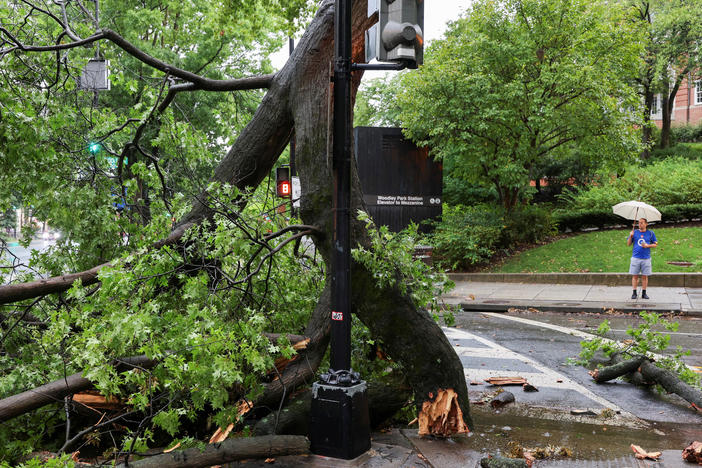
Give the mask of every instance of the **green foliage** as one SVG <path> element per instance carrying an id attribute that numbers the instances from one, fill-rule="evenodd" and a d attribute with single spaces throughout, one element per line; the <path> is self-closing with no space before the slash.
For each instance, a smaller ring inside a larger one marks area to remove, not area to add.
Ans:
<path id="1" fill-rule="evenodd" d="M 508 212 L 490 205 L 480 205 L 471 207 L 461 206 L 451 206 L 444 203 L 441 221 L 437 223 L 429 241 L 434 247 L 434 260 L 453 269 L 459 269 L 486 262 L 500 249 L 508 250 L 521 244 L 538 242 L 555 233 L 555 226 L 547 209 L 536 206 L 525 206 Z"/>
<path id="2" fill-rule="evenodd" d="M 674 158 L 676 157 L 693 161 L 702 159 L 702 149 L 699 144 L 691 143 L 681 143 L 674 146 L 664 149 L 657 148 L 652 150 L 649 158 L 643 163 L 648 164 L 664 159 Z M 673 131 L 678 127 L 673 127 Z"/>
<path id="3" fill-rule="evenodd" d="M 671 127 L 671 131 L 670 135 L 672 144 L 698 142 L 702 141 L 702 122 L 695 125 L 678 125 Z"/>
<path id="4" fill-rule="evenodd" d="M 435 156 L 443 161 L 451 176 L 485 187 L 493 186 L 503 207 L 510 210 L 533 195 L 528 181 L 537 175 L 537 164 L 547 157 L 562 158 L 571 153 L 573 145 L 577 146 L 580 156 L 598 166 L 616 166 L 633 157 L 639 150 L 638 138 L 633 125 L 638 117 L 621 109 L 639 105 L 629 79 L 638 73 L 639 35 L 625 19 L 626 10 L 609 2 L 542 0 L 485 0 L 474 3 L 467 16 L 452 23 L 444 39 L 434 41 L 427 51 L 425 65 L 416 72 L 404 74 L 397 100 L 401 110 L 400 116 L 406 135 L 419 144 L 429 146 Z"/>
<path id="5" fill-rule="evenodd" d="M 117 395 L 127 402 L 129 409 L 153 415 L 146 429 L 160 428 L 172 436 L 185 437 L 189 435 L 183 424 L 206 407 L 214 410 L 213 422 L 224 426 L 237 419 L 235 401 L 229 401 L 232 387 L 252 400 L 260 391 L 262 382 L 277 356 L 293 357 L 295 352 L 286 338 L 272 344 L 262 334 L 267 331 L 301 334 L 320 293 L 324 279 L 324 269 L 311 259 L 294 255 L 292 242 L 271 257 L 258 241 L 270 225 L 259 212 L 234 214 L 222 209 L 211 223 L 185 233 L 184 248 L 164 247 L 158 250 L 143 248 L 125 256 L 100 272 L 101 287 L 96 291 L 76 283 L 66 296 L 63 307 L 48 307 L 35 312 L 46 328 L 18 327 L 4 338 L 4 352 L 0 359 L 0 397 L 8 396 L 81 370 L 104 395 Z M 29 450 L 47 435 L 44 429 L 27 433 L 28 422 L 37 415 L 30 414 L 4 424 L 0 433 L 4 441 L 17 441 L 0 445 L 0 459 L 12 459 Z M 148 371 L 136 369 L 121 372 L 111 363 L 116 358 L 143 354 L 159 363 Z M 233 206 L 240 194 L 234 189 L 213 184 L 209 187 L 213 197 L 224 206 Z M 150 439 L 143 433 L 136 433 L 128 439 L 138 445 L 148 444 Z M 54 426 L 59 425 L 64 412 L 58 412 Z M 46 427 L 46 416 L 42 414 L 42 423 L 30 427 Z M 286 239 L 271 240 L 272 248 Z M 265 201 L 256 201 L 253 205 L 266 206 Z M 253 198 L 265 197 L 265 193 L 256 193 Z"/>
<path id="6" fill-rule="evenodd" d="M 400 126 L 399 114 L 400 110 L 397 104 L 397 95 L 400 91 L 400 74 L 394 74 L 379 78 L 363 81 L 356 96 L 354 111 L 354 127 L 360 126 L 387 127 L 395 127 Z"/>
<path id="7" fill-rule="evenodd" d="M 654 355 L 663 352 L 669 348 L 671 336 L 664 331 L 676 332 L 679 326 L 678 322 L 671 321 L 656 313 L 650 313 L 643 311 L 639 314 L 642 320 L 638 327 L 628 327 L 626 333 L 632 338 L 626 342 L 621 344 L 606 337 L 611 331 L 608 321 L 603 321 L 598 328 L 596 333 L 598 337 L 591 340 L 581 342 L 582 351 L 578 363 L 587 366 L 598 350 L 604 352 L 606 356 L 611 356 L 615 353 L 621 353 L 622 358 L 626 359 L 638 356 L 644 356 L 655 361 L 655 365 L 670 370 L 678 375 L 682 380 L 691 385 L 702 388 L 702 377 L 687 367 L 682 360 L 682 356 L 689 355 L 690 351 L 685 351 L 678 347 L 674 353 L 661 359 L 656 359 Z"/>
<path id="8" fill-rule="evenodd" d="M 437 223 L 433 232 L 430 236 L 430 243 L 434 246 L 433 255 L 434 260 L 453 269 L 464 268 L 487 261 L 495 252 L 498 247 L 499 238 L 504 226 L 500 210 L 486 205 L 472 207 L 460 206 L 451 206 L 444 203 L 441 222 Z"/>
<path id="9" fill-rule="evenodd" d="M 396 287 L 404 294 L 410 294 L 416 306 L 438 312 L 439 308 L 437 297 L 449 291 L 454 285 L 443 272 L 435 271 L 429 266 L 414 256 L 415 249 L 419 244 L 420 237 L 417 232 L 417 226 L 413 224 L 406 229 L 399 233 L 390 233 L 387 226 L 376 227 L 369 215 L 359 210 L 358 219 L 364 222 L 371 240 L 371 249 L 366 249 L 360 245 L 352 250 L 353 259 L 362 264 L 372 271 L 377 284 L 381 287 Z"/>

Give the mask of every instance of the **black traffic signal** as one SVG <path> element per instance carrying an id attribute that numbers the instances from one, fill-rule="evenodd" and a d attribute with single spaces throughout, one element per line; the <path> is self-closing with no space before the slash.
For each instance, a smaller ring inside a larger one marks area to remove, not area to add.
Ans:
<path id="1" fill-rule="evenodd" d="M 287 167 L 281 167 L 276 169 L 276 193 L 278 197 L 285 198 L 291 198 L 292 194 L 292 187 L 290 177 L 290 169 Z"/>
<path id="2" fill-rule="evenodd" d="M 374 13 L 376 6 L 379 16 L 379 21 L 366 32 L 366 57 L 368 61 L 375 59 L 381 62 L 394 62 L 405 63 L 408 68 L 416 68 L 423 63 L 424 28 L 424 0 L 370 0 L 369 5 L 369 16 Z"/>

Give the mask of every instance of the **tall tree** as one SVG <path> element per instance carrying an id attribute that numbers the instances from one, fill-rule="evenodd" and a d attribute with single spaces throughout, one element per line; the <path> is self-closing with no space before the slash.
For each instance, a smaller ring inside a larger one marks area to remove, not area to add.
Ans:
<path id="1" fill-rule="evenodd" d="M 693 77 L 697 75 L 702 59 L 700 48 L 702 41 L 702 26 L 699 20 L 702 16 L 702 0 L 636 0 L 632 5 L 634 16 L 644 31 L 646 43 L 642 70 L 638 79 L 645 110 L 644 114 L 643 143 L 645 147 L 642 156 L 645 160 L 648 156 L 651 143 L 651 112 L 655 96 L 660 93 L 660 103 L 662 118 L 660 147 L 667 148 L 670 144 L 670 131 L 675 97 L 685 77 L 691 84 Z"/>
<path id="2" fill-rule="evenodd" d="M 577 144 L 583 157 L 614 162 L 629 158 L 637 149 L 634 126 L 636 119 L 623 108 L 637 105 L 637 97 L 627 80 L 637 72 L 639 43 L 636 33 L 624 20 L 624 11 L 603 2 L 546 0 L 477 1 L 466 17 L 453 23 L 444 39 L 434 42 L 428 52 L 425 66 L 415 74 L 406 74 L 399 99 L 402 110 L 400 117 L 409 136 L 420 143 L 429 145 L 437 157 L 452 161 L 455 175 L 470 183 L 494 186 L 505 209 L 509 210 L 529 197 L 529 180 L 536 177 L 535 164 L 545 157 L 563 154 L 566 147 Z"/>
<path id="3" fill-rule="evenodd" d="M 28 399 L 21 395 L 0 402 L 2 417 L 17 416 L 18 398 L 31 409 L 48 402 L 35 400 L 32 386 L 59 378 L 57 399 L 73 392 L 62 383 L 85 381 L 69 374 L 81 371 L 106 394 L 126 392 L 130 407 L 145 418 L 117 449 L 131 452 L 148 438 L 150 423 L 175 434 L 179 418 L 194 417 L 207 406 L 218 410 L 217 424 L 233 420 L 253 402 L 255 415 L 283 405 L 295 387 L 309 383 L 323 359 L 328 342 L 330 303 L 327 273 L 333 247 L 331 167 L 327 164 L 329 100 L 329 65 L 333 59 L 334 1 L 324 0 L 285 67 L 275 74 L 248 76 L 247 72 L 266 71 L 264 65 L 234 71 L 240 60 L 252 59 L 237 46 L 238 34 L 219 49 L 216 27 L 198 37 L 197 25 L 221 25 L 234 16 L 244 29 L 269 22 L 278 5 L 263 1 L 202 2 L 203 10 L 173 3 L 134 2 L 135 13 L 113 6 L 112 19 L 125 29 L 95 28 L 81 1 L 44 5 L 24 0 L 3 4 L 3 13 L 14 19 L 11 27 L 1 26 L 0 56 L 11 72 L 4 83 L 23 99 L 8 98 L 2 105 L 17 104 L 16 123 L 6 130 L 19 131 L 23 114 L 33 140 L 44 147 L 24 157 L 18 148 L 4 164 L 16 176 L 24 168 L 36 179 L 37 199 L 70 190 L 70 202 L 50 215 L 72 235 L 63 247 L 81 253 L 81 264 L 65 259 L 47 264 L 57 277 L 0 286 L 0 304 L 14 304 L 2 320 L 10 320 L 3 344 L 13 351 L 2 354 L 4 396 L 28 389 Z M 403 285 L 401 271 L 391 263 L 389 275 L 397 280 L 379 283 L 366 263 L 352 265 L 353 311 L 406 374 L 419 407 L 442 389 L 455 389 L 465 422 L 470 423 L 467 388 L 460 361 L 433 318 Z M 302 191 L 301 222 L 266 234 L 268 222 L 253 205 L 266 205 L 250 193 L 268 177 L 294 129 Z M 89 102 L 68 107 L 68 102 L 81 100 L 62 56 L 82 53 L 82 46 L 97 44 L 131 66 L 116 72 L 115 83 L 125 89 L 123 103 L 101 102 L 112 111 L 99 115 Z M 228 139 L 224 129 L 236 118 L 230 92 L 268 88 L 250 121 L 240 129 L 233 125 L 236 140 L 221 158 L 216 154 Z M 277 370 L 276 378 L 266 374 L 281 347 L 289 358 L 293 351 L 283 341 L 272 347 L 261 332 L 304 333 L 310 340 L 295 360 Z M 323 283 L 311 281 L 309 258 L 278 255 L 304 235 L 310 236 L 323 260 Z M 140 205 L 151 191 L 150 215 L 126 226 L 115 220 L 114 199 L 121 197 L 124 184 L 131 205 Z M 361 61 L 363 33 L 368 26 L 366 2 L 354 2 L 354 60 Z M 353 242 L 369 250 L 372 244 L 364 222 L 353 221 Z M 353 212 L 364 207 L 357 178 L 354 174 L 352 204 Z M 109 165 L 85 149 L 93 138 L 100 142 Z M 65 422 L 66 447 L 72 444 L 70 404 L 65 403 Z M 117 362 L 113 359 L 145 353 L 136 370 L 122 372 L 136 361 Z M 124 227 L 132 234 L 125 247 L 118 232 Z M 199 44 L 213 38 L 214 44 L 205 54 Z M 130 29 L 142 14 L 154 17 Z M 205 184 L 200 175 L 213 167 L 213 174 Z M 67 275 L 76 265 L 95 267 Z M 47 94 L 36 92 L 55 82 Z M 73 130 L 70 122 L 78 117 L 80 125 Z M 27 428 L 28 419 L 14 429 Z M 43 422 L 31 427 L 53 427 Z"/>

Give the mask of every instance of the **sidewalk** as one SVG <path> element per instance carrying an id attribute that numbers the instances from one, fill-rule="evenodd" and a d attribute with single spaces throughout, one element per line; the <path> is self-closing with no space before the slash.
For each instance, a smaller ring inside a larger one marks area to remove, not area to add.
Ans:
<path id="1" fill-rule="evenodd" d="M 513 274 L 449 274 L 450 279 L 456 283 L 456 288 L 443 298 L 447 303 L 458 304 L 465 310 L 486 311 L 506 311 L 512 308 L 532 308 L 544 311 L 600 312 L 613 309 L 624 312 L 648 311 L 671 312 L 689 316 L 702 316 L 702 285 L 698 285 L 702 279 L 702 274 L 679 274 L 651 276 L 648 289 L 649 300 L 630 300 L 632 290 L 627 275 L 613 274 L 553 274 L 545 275 Z"/>

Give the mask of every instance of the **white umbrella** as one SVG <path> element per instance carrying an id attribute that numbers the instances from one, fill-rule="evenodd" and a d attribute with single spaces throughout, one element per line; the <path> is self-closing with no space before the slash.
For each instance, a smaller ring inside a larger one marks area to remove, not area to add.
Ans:
<path id="1" fill-rule="evenodd" d="M 613 213 L 630 220 L 637 220 L 644 217 L 648 222 L 661 221 L 661 213 L 654 207 L 648 204 L 638 201 L 626 201 L 613 206 Z"/>

